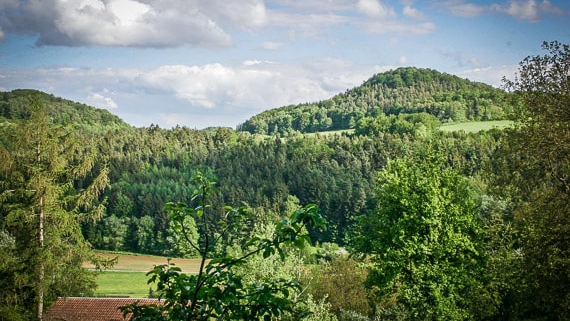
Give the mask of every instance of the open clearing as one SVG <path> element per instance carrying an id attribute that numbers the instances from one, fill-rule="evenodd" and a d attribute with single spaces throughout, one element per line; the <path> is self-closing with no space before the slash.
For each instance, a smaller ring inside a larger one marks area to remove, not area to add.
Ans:
<path id="1" fill-rule="evenodd" d="M 506 128 L 512 126 L 512 121 L 506 120 L 501 120 L 497 121 L 490 121 L 470 122 L 454 124 L 446 125 L 442 125 L 439 130 L 450 132 L 455 131 L 476 132 L 493 129 L 501 129 Z"/>
<path id="2" fill-rule="evenodd" d="M 149 278 L 144 272 L 128 272 L 106 271 L 98 274 L 97 277 L 97 288 L 95 292 L 95 296 L 102 297 L 122 297 L 145 298 L 149 296 L 149 290 L 151 287 L 147 282 Z M 156 289 L 156 285 L 152 285 L 153 289 Z"/>
<path id="3" fill-rule="evenodd" d="M 144 272 L 148 272 L 156 265 L 160 265 L 167 264 L 167 258 L 165 257 L 145 255 L 131 254 L 126 254 L 122 253 L 120 254 L 108 252 L 97 252 L 97 254 L 107 259 L 119 258 L 117 262 L 109 271 L 115 271 Z M 170 261 L 182 269 L 183 272 L 190 273 L 197 273 L 199 268 L 200 260 L 198 259 L 187 259 L 175 258 Z M 95 268 L 91 265 L 86 265 L 87 268 Z"/>
<path id="4" fill-rule="evenodd" d="M 143 298 L 148 297 L 151 285 L 147 284 L 149 277 L 145 274 L 154 268 L 155 265 L 160 265 L 167 264 L 167 258 L 163 257 L 132 254 L 120 254 L 105 252 L 98 252 L 99 255 L 105 258 L 110 259 L 117 257 L 118 261 L 111 269 L 98 273 L 97 280 L 98 287 L 95 292 L 95 296 L 116 297 L 126 297 Z M 183 259 L 177 258 L 170 261 L 181 268 L 184 273 L 197 273 L 199 268 L 200 259 Z M 94 268 L 94 266 L 86 265 L 85 268 Z"/>

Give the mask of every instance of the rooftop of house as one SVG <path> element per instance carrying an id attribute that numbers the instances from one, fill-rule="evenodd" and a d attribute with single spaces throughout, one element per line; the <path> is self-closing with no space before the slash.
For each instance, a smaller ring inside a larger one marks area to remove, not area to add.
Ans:
<path id="1" fill-rule="evenodd" d="M 70 297 L 64 298 L 60 297 L 48 310 L 44 317 L 44 321 L 119 321 L 130 320 L 131 315 L 127 315 L 124 319 L 122 311 L 119 310 L 119 307 L 128 305 L 137 302 L 141 305 L 156 305 L 162 302 L 157 299 L 118 298 L 76 297 Z"/>

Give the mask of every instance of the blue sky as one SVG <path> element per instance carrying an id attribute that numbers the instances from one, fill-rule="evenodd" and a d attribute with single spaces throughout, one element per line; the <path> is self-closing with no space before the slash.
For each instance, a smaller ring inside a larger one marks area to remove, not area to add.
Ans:
<path id="1" fill-rule="evenodd" d="M 214 126 L 235 126 L 261 111 L 286 105 L 322 100 L 361 84 L 376 73 L 404 66 L 430 68 L 500 87 L 502 77 L 512 78 L 520 61 L 526 56 L 541 54 L 541 42 L 555 40 L 570 44 L 570 3 L 564 0 L 556 1 L 525 0 L 505 1 L 444 0 L 440 1 L 318 0 L 0 0 L 0 91 L 7 91 L 19 88 L 32 88 L 108 110 L 134 126 L 157 124 L 166 129 L 178 125 L 199 128 Z"/>

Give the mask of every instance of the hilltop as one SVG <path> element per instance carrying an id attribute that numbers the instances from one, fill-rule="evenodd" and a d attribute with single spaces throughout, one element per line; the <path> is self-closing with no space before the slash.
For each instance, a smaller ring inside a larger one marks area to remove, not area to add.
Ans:
<path id="1" fill-rule="evenodd" d="M 94 131 L 98 131 L 104 128 L 131 127 L 117 116 L 104 109 L 100 109 L 76 102 L 58 97 L 41 91 L 28 89 L 18 89 L 8 92 L 0 92 L 0 120 L 21 119 L 26 118 L 29 112 L 30 102 L 35 100 L 44 105 L 48 114 L 51 116 L 53 123 L 64 125 L 72 125 L 78 127 L 88 128 Z"/>
<path id="2" fill-rule="evenodd" d="M 429 69 L 406 67 L 378 74 L 372 77 L 359 86 L 321 102 L 291 105 L 262 112 L 238 126 L 238 130 L 271 135 L 287 135 L 293 132 L 307 133 L 355 128 L 357 122 L 366 117 L 376 117 L 382 115 L 393 115 L 425 112 L 434 116 L 444 123 L 504 119 L 507 105 L 504 101 L 505 92 L 486 84 L 467 80 L 459 77 Z"/>

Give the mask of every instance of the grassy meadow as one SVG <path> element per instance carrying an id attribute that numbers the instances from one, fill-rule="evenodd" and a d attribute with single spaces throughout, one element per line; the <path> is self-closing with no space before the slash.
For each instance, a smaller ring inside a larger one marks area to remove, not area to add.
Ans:
<path id="1" fill-rule="evenodd" d="M 512 126 L 512 121 L 506 120 L 501 120 L 497 121 L 485 121 L 471 122 L 443 125 L 440 128 L 440 130 L 449 132 L 456 131 L 460 131 L 462 130 L 466 132 L 479 132 L 484 130 L 497 129 L 501 129 Z"/>
<path id="2" fill-rule="evenodd" d="M 116 297 L 128 297 L 143 298 L 148 297 L 151 286 L 147 282 L 149 277 L 145 274 L 149 271 L 156 265 L 160 265 L 168 263 L 166 257 L 131 254 L 121 254 L 102 252 L 99 255 L 107 259 L 118 258 L 117 262 L 112 268 L 99 273 L 97 277 L 97 288 L 95 292 L 95 296 Z M 170 261 L 181 268 L 184 273 L 197 273 L 200 261 L 197 259 L 181 259 L 177 258 Z M 93 268 L 93 266 L 86 265 L 87 268 Z"/>

